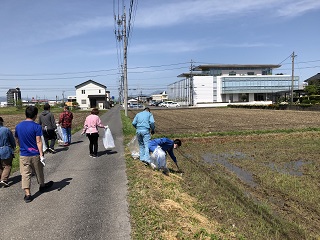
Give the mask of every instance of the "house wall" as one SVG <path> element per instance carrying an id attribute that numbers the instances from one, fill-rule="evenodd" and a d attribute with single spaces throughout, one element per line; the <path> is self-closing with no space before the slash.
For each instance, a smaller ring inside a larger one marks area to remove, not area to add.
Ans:
<path id="1" fill-rule="evenodd" d="M 106 94 L 106 90 L 92 83 L 90 83 L 77 89 L 76 90 L 76 98 L 80 108 L 83 109 L 89 109 L 90 107 L 90 101 L 88 97 L 88 95 L 104 95 Z"/>
<path id="2" fill-rule="evenodd" d="M 213 77 L 211 76 L 194 76 L 193 79 L 194 96 L 193 98 L 194 104 L 202 103 L 206 103 L 210 102 L 210 103 L 214 102 L 213 93 L 214 88 L 213 83 Z"/>

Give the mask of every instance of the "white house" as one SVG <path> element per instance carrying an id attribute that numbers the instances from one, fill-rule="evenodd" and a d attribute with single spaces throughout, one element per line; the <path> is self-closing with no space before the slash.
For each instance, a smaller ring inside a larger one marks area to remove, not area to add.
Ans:
<path id="1" fill-rule="evenodd" d="M 189 73 L 184 73 L 178 76 L 185 78 L 172 84 L 168 85 L 168 98 L 185 104 L 195 106 L 203 104 L 214 103 L 251 102 L 256 101 L 271 101 L 275 102 L 285 94 L 290 94 L 293 85 L 293 90 L 299 90 L 299 77 L 295 76 L 279 74 L 272 74 L 273 68 L 278 68 L 282 65 L 260 64 L 248 64 L 244 65 L 234 64 L 221 64 L 217 65 L 201 65 L 196 67 Z"/>
<path id="2" fill-rule="evenodd" d="M 76 91 L 76 98 L 80 108 L 83 109 L 88 109 L 92 108 L 105 109 L 110 108 L 110 92 L 106 90 L 106 86 L 92 80 L 88 80 L 88 81 L 82 83 L 76 86 L 75 85 Z"/>
<path id="3" fill-rule="evenodd" d="M 166 91 L 163 91 L 163 92 L 159 94 L 155 94 L 151 95 L 152 100 L 155 101 L 159 102 L 162 101 L 166 101 L 168 99 L 168 95 L 167 95 Z"/>

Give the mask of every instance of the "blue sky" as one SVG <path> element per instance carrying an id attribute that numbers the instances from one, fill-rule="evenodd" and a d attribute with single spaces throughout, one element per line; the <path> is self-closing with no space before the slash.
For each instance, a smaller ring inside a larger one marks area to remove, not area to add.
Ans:
<path id="1" fill-rule="evenodd" d="M 274 72 L 279 73 L 291 74 L 291 53 L 295 51 L 295 73 L 302 81 L 320 72 L 320 33 L 319 29 L 320 17 L 320 0 L 223 0 L 150 0 L 134 1 L 131 16 L 131 24 L 128 49 L 128 95 L 147 94 L 157 90 L 165 90 L 167 85 L 179 80 L 178 75 L 188 71 L 192 60 L 194 65 L 207 64 L 282 64 L 282 68 Z M 20 87 L 23 99 L 35 97 L 35 98 L 60 99 L 64 96 L 75 95 L 75 86 L 90 79 L 106 85 L 112 96 L 118 97 L 119 78 L 119 65 L 121 64 L 122 52 L 121 42 L 117 42 L 114 33 L 117 28 L 114 19 L 114 14 L 122 15 L 122 4 L 126 4 L 127 24 L 129 24 L 130 0 L 113 1 L 99 0 L 34 0 L 30 1 L 14 0 L 0 0 L 0 96 L 5 96 L 9 88 Z"/>

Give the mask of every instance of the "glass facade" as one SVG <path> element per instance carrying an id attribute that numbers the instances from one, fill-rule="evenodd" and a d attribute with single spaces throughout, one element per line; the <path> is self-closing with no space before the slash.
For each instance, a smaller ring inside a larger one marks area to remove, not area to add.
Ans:
<path id="1" fill-rule="evenodd" d="M 260 77 L 254 76 L 256 77 L 221 77 L 221 94 L 244 93 L 273 93 L 283 91 L 290 91 L 292 84 L 292 76 L 272 76 Z M 294 79 L 294 89 L 298 89 L 299 77 L 295 76 Z"/>

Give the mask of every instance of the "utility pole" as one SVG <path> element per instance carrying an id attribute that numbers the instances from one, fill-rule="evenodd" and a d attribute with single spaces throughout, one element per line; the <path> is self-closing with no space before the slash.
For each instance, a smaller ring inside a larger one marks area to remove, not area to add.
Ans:
<path id="1" fill-rule="evenodd" d="M 294 59 L 297 55 L 294 54 L 294 51 L 291 56 L 292 58 L 292 75 L 291 90 L 291 104 L 293 104 L 293 96 L 294 82 Z"/>
<path id="2" fill-rule="evenodd" d="M 115 20 L 119 28 L 122 27 L 122 30 L 115 31 L 116 37 L 119 42 L 123 40 L 123 65 L 121 66 L 122 70 L 122 74 L 120 82 L 120 91 L 121 93 L 123 89 L 123 95 L 122 97 L 120 93 L 119 96 L 121 99 L 123 96 L 123 103 L 125 111 L 125 116 L 128 116 L 127 111 L 128 113 L 128 91 L 127 70 L 127 37 L 126 24 L 126 20 L 125 5 L 124 7 L 124 11 L 122 16 L 115 17 Z"/>
<path id="3" fill-rule="evenodd" d="M 193 62 L 191 58 L 190 74 L 190 105 L 192 106 L 194 105 L 194 101 L 193 97 L 194 99 L 193 92 L 194 92 L 193 89 Z"/>
<path id="4" fill-rule="evenodd" d="M 123 35 L 124 39 L 124 100 L 125 116 L 128 116 L 128 89 L 127 72 L 127 43 L 126 22 L 126 18 L 125 7 L 124 9 L 123 17 L 124 29 Z"/>
<path id="5" fill-rule="evenodd" d="M 62 102 L 64 106 L 64 92 L 66 91 L 62 91 L 62 98 L 63 96 Z"/>

